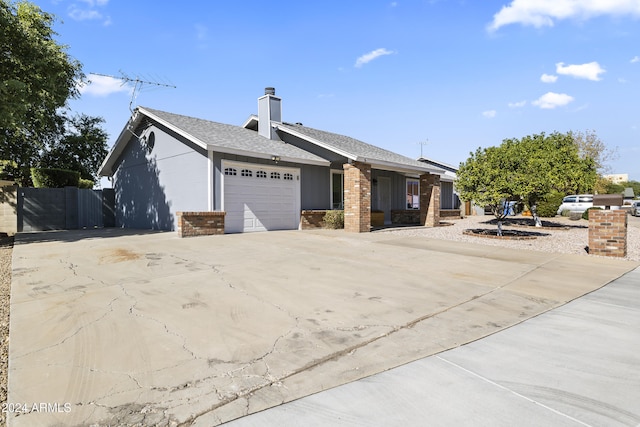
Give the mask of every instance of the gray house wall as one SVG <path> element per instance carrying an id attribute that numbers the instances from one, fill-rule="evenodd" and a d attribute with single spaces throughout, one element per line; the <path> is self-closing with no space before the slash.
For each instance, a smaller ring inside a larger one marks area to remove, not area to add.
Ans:
<path id="1" fill-rule="evenodd" d="M 136 133 L 150 140 L 153 132 L 154 142 L 152 147 L 141 142 L 132 135 L 125 149 L 116 163 L 113 185 L 116 199 L 116 226 L 130 228 L 169 230 L 176 230 L 176 211 L 208 211 L 208 163 L 207 152 L 166 128 L 151 125 L 145 130 L 137 129 Z"/>
<path id="2" fill-rule="evenodd" d="M 407 192 L 406 184 L 407 176 L 396 172 L 379 170 L 374 169 L 372 172 L 372 210 L 379 210 L 378 201 L 378 189 L 377 182 L 379 177 L 386 177 L 390 178 L 391 190 L 391 209 L 406 209 L 406 190 Z"/>

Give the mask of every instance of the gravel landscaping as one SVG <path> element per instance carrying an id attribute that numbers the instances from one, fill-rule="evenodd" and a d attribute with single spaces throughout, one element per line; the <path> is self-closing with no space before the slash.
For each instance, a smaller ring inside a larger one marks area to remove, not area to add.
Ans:
<path id="1" fill-rule="evenodd" d="M 471 216 L 464 219 L 448 220 L 444 221 L 450 226 L 431 228 L 414 227 L 408 228 L 394 228 L 378 231 L 405 236 L 420 236 L 437 239 L 465 242 L 484 245 L 497 246 L 518 249 L 524 249 L 547 252 L 587 255 L 588 237 L 588 220 L 574 220 L 564 217 L 557 217 L 543 221 L 544 228 L 538 229 L 532 227 L 526 230 L 545 234 L 534 239 L 514 240 L 485 238 L 463 234 L 466 229 L 496 229 L 495 220 L 492 216 Z M 629 216 L 629 222 L 627 240 L 627 260 L 640 261 L 640 218 Z M 533 223 L 531 218 L 516 217 L 507 219 L 503 224 L 503 230 L 523 230 L 523 223 Z"/>
<path id="2" fill-rule="evenodd" d="M 8 346 L 9 344 L 9 305 L 12 257 L 13 237 L 9 237 L 4 234 L 0 233 L 0 407 L 4 408 L 4 405 L 7 401 Z M 0 410 L 0 425 L 6 425 L 6 413 Z"/>

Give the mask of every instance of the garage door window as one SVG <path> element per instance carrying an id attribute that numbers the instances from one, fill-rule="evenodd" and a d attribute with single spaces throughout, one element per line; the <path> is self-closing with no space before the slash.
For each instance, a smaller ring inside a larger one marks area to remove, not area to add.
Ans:
<path id="1" fill-rule="evenodd" d="M 293 175 L 289 173 L 285 173 L 284 176 L 284 180 L 293 180 Z"/>
<path id="2" fill-rule="evenodd" d="M 225 172 L 224 170 L 225 175 L 236 176 L 237 174 L 237 170 L 234 168 L 225 168 Z"/>
<path id="3" fill-rule="evenodd" d="M 252 177 L 253 175 L 252 171 L 247 169 L 243 169 L 241 172 L 241 176 L 246 177 Z"/>
<path id="4" fill-rule="evenodd" d="M 256 173 L 256 177 L 259 178 L 266 178 L 267 176 L 266 172 L 264 171 L 257 171 Z"/>
<path id="5" fill-rule="evenodd" d="M 271 172 L 271 179 L 280 179 L 281 177 L 280 173 L 278 172 Z"/>

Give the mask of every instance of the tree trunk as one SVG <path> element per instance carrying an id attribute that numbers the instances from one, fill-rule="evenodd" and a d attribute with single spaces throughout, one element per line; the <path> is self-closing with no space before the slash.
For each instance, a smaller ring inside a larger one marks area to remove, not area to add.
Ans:
<path id="1" fill-rule="evenodd" d="M 503 236 L 502 227 L 502 221 L 499 220 L 497 226 L 497 236 Z"/>
<path id="2" fill-rule="evenodd" d="M 535 225 L 535 227 L 542 227 L 542 223 L 537 213 L 537 204 L 536 206 L 535 204 L 531 206 L 532 219 L 533 218 Z"/>

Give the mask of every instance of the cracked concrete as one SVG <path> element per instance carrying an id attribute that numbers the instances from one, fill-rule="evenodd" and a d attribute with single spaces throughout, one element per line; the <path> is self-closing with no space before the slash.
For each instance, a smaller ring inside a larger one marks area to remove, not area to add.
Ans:
<path id="1" fill-rule="evenodd" d="M 134 233 L 130 231 L 95 230 L 17 235 L 14 249 L 10 336 L 9 403 L 70 403 L 69 412 L 9 413 L 10 426 L 91 425 L 215 425 L 471 342 L 540 314 L 602 286 L 639 265 L 628 261 L 520 251 L 382 234 L 348 235 L 341 231 L 279 232 L 178 239 L 176 233 Z"/>

